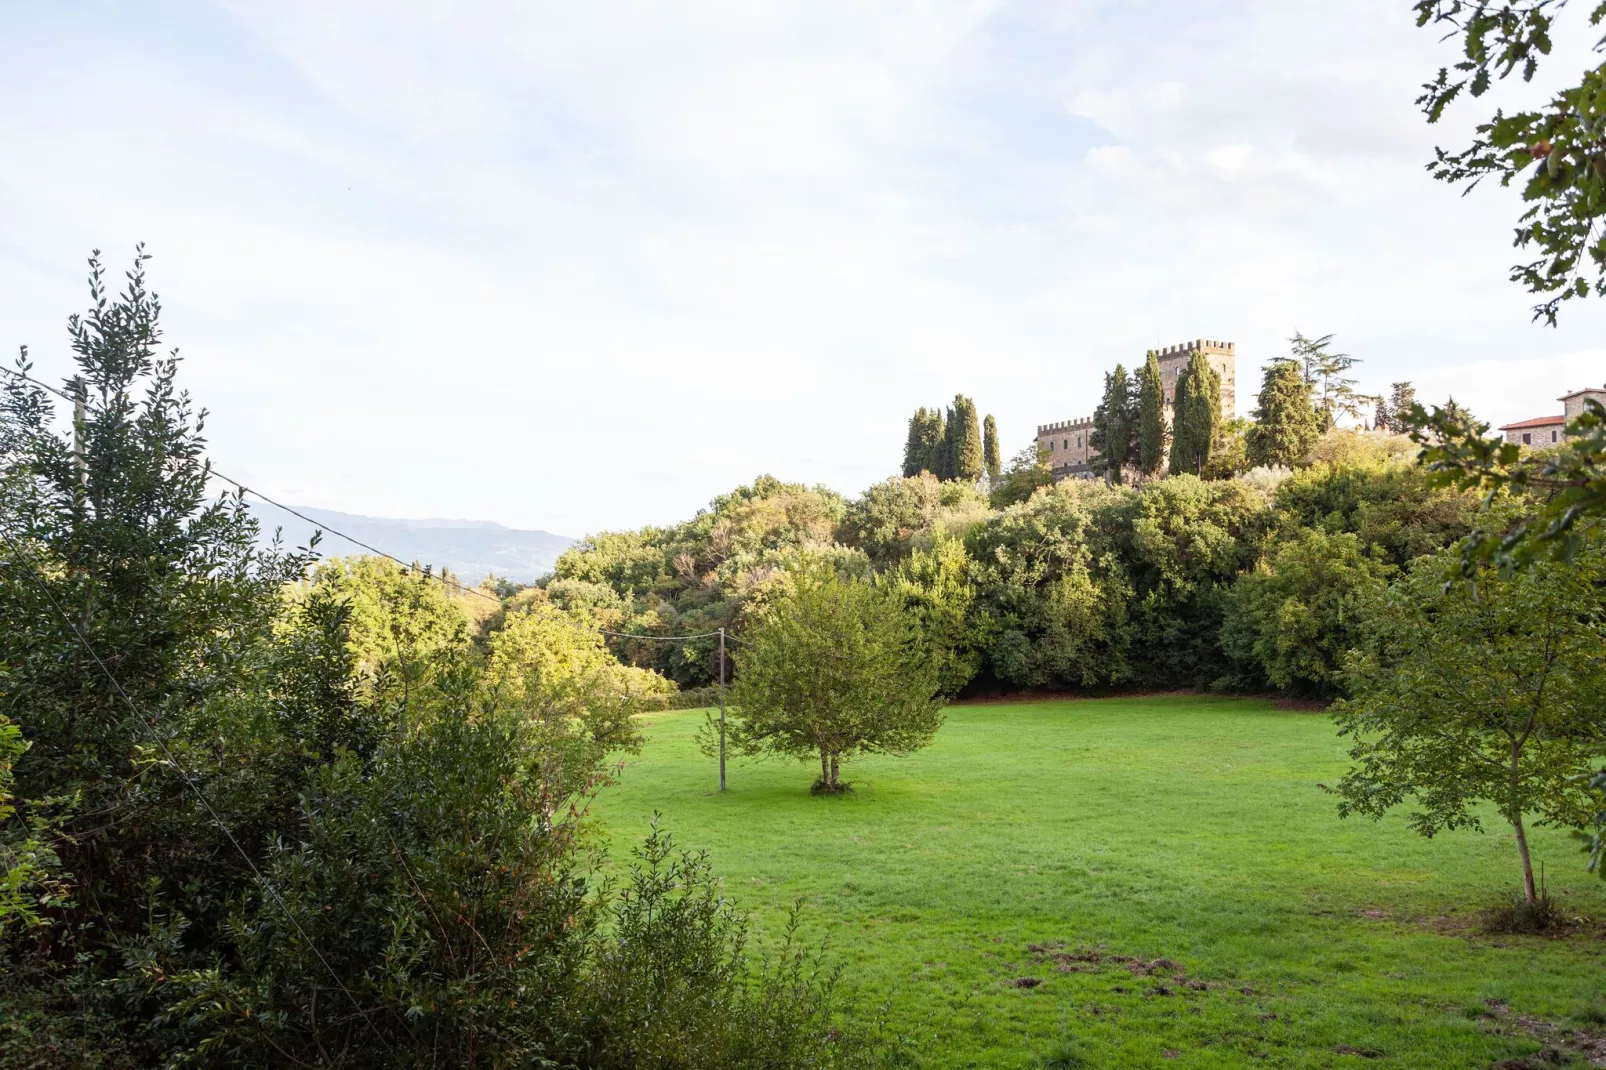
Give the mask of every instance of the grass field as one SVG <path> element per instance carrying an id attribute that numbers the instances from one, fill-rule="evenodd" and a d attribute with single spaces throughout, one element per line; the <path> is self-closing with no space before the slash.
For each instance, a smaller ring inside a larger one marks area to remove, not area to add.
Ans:
<path id="1" fill-rule="evenodd" d="M 1476 921 L 1479 910 L 1516 895 L 1518 872 L 1510 834 L 1499 826 L 1426 840 L 1406 830 L 1404 820 L 1340 821 L 1318 782 L 1332 783 L 1345 767 L 1345 747 L 1323 714 L 1279 711 L 1264 701 L 1170 697 L 954 706 L 934 745 L 913 757 L 865 759 L 843 769 L 856 791 L 844 798 L 811 797 L 808 763 L 733 761 L 728 794 L 715 795 L 716 769 L 694 746 L 700 710 L 653 715 L 645 749 L 594 806 L 619 858 L 646 831 L 655 810 L 682 845 L 706 849 L 731 893 L 773 934 L 793 901 L 805 900 L 807 931 L 826 939 L 865 1009 L 890 996 L 892 1016 L 933 1066 L 1258 1067 L 1477 1067 L 1539 1051 L 1546 1024 L 1604 1032 L 1606 977 L 1606 885 L 1584 873 L 1576 844 L 1559 832 L 1539 831 L 1535 843 L 1553 894 L 1592 924 L 1563 938 L 1486 935 Z M 1177 963 L 1144 972 L 1157 957 Z"/>

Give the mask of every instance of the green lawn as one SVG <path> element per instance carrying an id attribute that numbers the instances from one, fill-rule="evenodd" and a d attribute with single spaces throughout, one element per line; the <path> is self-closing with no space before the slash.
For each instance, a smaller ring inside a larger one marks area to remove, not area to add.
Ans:
<path id="1" fill-rule="evenodd" d="M 1606 994 L 1606 949 L 1598 927 L 1562 939 L 1483 935 L 1474 915 L 1517 891 L 1516 853 L 1504 828 L 1424 839 L 1406 830 L 1403 818 L 1340 821 L 1318 782 L 1333 783 L 1345 767 L 1345 747 L 1323 714 L 1279 711 L 1264 701 L 1171 697 L 954 706 L 934 745 L 911 758 L 859 760 L 843 770 L 857 790 L 845 798 L 812 798 L 806 763 L 732 761 L 728 794 L 713 794 L 717 772 L 693 742 L 701 710 L 652 715 L 645 749 L 593 806 L 619 858 L 644 833 L 655 809 L 682 845 L 706 849 L 730 891 L 772 935 L 795 900 L 804 899 L 809 933 L 825 937 L 865 1009 L 890 995 L 893 1016 L 934 1066 L 1257 1067 L 1472 1067 L 1539 1050 L 1515 1019 L 1520 1015 L 1571 1026 Z M 1584 873 L 1575 842 L 1547 829 L 1534 838 L 1552 890 L 1577 916 L 1606 917 L 1606 885 Z M 1120 958 L 1175 960 L 1180 969 L 1142 976 Z M 1064 945 L 1034 955 L 1027 945 Z"/>

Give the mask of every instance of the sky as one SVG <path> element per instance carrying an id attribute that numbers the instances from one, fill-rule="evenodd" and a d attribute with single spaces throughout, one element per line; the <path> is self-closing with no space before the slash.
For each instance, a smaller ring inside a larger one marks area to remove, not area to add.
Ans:
<path id="1" fill-rule="evenodd" d="M 375 516 L 473 518 L 570 535 L 676 521 L 761 472 L 854 494 L 897 470 L 909 412 L 966 393 L 997 418 L 1006 455 L 1032 443 L 1036 425 L 1090 414 L 1106 369 L 1189 338 L 1235 341 L 1240 412 L 1248 413 L 1261 364 L 1286 352 L 1289 334 L 1334 334 L 1370 392 L 1411 379 L 1425 400 L 1457 399 L 1494 424 L 1557 412 L 1563 390 L 1606 382 L 1606 306 L 1571 303 L 1558 330 L 1530 323 L 1531 297 L 1507 280 L 1518 194 L 1490 187 L 1464 197 L 1425 174 L 1435 144 L 1456 145 L 1487 106 L 1478 101 L 1429 128 L 1412 102 L 1452 47 L 1413 25 L 1410 0 L 738 0 L 586 3 L 327 0 L 218 3 L 0 0 L 0 348 L 28 345 L 41 376 L 69 374 L 65 316 L 86 304 L 85 259 L 97 247 L 119 271 L 142 240 L 185 385 L 206 409 L 214 465 L 281 500 Z M 1556 77 L 1575 75 L 1589 58 L 1582 9 L 1557 30 Z M 1546 91 L 1540 83 L 1501 98 L 1508 105 Z"/>

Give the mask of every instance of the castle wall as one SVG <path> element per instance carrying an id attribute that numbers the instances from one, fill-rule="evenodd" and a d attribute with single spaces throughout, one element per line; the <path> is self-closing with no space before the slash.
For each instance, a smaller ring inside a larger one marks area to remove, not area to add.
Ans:
<path id="1" fill-rule="evenodd" d="M 1038 426 L 1038 448 L 1048 451 L 1055 478 L 1087 474 L 1089 462 L 1098 452 L 1091 447 L 1090 440 L 1093 423 L 1091 417 Z"/>

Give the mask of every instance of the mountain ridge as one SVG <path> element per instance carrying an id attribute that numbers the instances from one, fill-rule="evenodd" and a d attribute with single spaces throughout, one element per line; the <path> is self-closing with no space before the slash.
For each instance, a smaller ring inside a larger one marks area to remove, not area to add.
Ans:
<path id="1" fill-rule="evenodd" d="M 322 508 L 293 505 L 289 507 L 309 519 L 304 520 L 281 507 L 255 501 L 248 505 L 261 526 L 260 543 L 270 543 L 277 528 L 285 544 L 305 547 L 315 529 L 325 533 L 318 549 L 323 557 L 370 553 L 350 539 L 360 540 L 403 560 L 448 569 L 466 583 L 476 583 L 490 573 L 519 583 L 532 583 L 551 570 L 558 556 L 577 540 L 538 529 L 515 529 L 493 521 L 432 518 L 418 519 L 375 517 Z"/>

